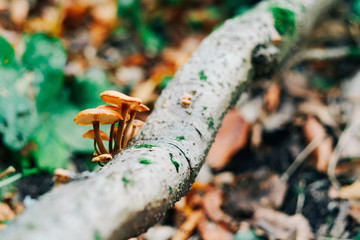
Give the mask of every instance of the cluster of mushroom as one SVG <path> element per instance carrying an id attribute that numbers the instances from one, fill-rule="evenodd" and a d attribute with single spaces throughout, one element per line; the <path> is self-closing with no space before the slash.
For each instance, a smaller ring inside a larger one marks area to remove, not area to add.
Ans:
<path id="1" fill-rule="evenodd" d="M 141 99 L 128 96 L 117 91 L 109 90 L 101 93 L 100 96 L 102 100 L 111 105 L 101 105 L 96 108 L 87 109 L 80 112 L 74 117 L 74 122 L 79 125 L 93 125 L 93 130 L 86 131 L 83 135 L 84 138 L 94 139 L 95 157 L 91 160 L 98 162 L 101 166 L 101 163 L 107 163 L 112 157 L 114 155 L 123 149 L 134 135 L 136 128 L 140 127 L 145 123 L 134 118 L 137 112 L 149 111 L 148 107 L 141 103 Z M 101 131 L 99 125 L 103 125 L 106 124 L 111 124 L 109 137 L 105 132 Z M 103 141 L 109 141 L 108 151 L 104 145 Z"/>

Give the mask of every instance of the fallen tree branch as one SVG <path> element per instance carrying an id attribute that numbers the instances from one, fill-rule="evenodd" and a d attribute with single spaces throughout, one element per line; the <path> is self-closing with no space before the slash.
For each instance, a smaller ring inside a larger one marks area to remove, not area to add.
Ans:
<path id="1" fill-rule="evenodd" d="M 272 71 L 300 38 L 308 32 L 318 16 L 323 14 L 336 0 L 283 0 L 263 2 L 242 16 L 227 21 L 203 41 L 187 63 L 181 67 L 157 101 L 155 109 L 131 147 L 123 151 L 94 176 L 84 180 L 71 183 L 54 189 L 30 207 L 9 226 L 8 230 L 1 234 L 0 238 L 12 240 L 21 239 L 124 239 L 139 234 L 155 223 L 178 199 L 186 194 L 199 170 L 212 143 L 224 115 L 245 89 L 254 72 L 259 73 Z M 187 108 L 180 106 L 181 96 L 186 93 L 193 95 L 192 104 Z M 144 158 L 149 161 L 139 161 Z"/>

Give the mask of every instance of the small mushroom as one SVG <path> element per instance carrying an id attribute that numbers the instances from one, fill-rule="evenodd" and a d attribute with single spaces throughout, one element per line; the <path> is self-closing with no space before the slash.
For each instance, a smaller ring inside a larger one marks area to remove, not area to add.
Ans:
<path id="1" fill-rule="evenodd" d="M 142 112 L 151 110 L 146 106 L 147 105 L 141 104 L 137 106 L 132 107 L 130 111 L 130 120 L 127 125 L 124 131 L 124 136 L 121 143 L 121 147 L 124 149 L 127 143 L 125 140 L 125 138 L 127 135 L 129 130 L 132 125 L 132 123 L 134 120 L 137 111 L 138 112 Z"/>
<path id="2" fill-rule="evenodd" d="M 101 154 L 99 150 L 98 151 L 97 146 L 95 134 L 94 130 L 88 130 L 81 136 L 84 138 L 93 139 L 94 141 L 94 148 L 98 156 L 99 155 Z M 104 132 L 100 130 L 99 133 L 100 131 L 100 136 L 102 140 L 109 141 L 110 139 L 108 135 Z"/>
<path id="3" fill-rule="evenodd" d="M 112 158 L 112 155 L 110 154 L 102 154 L 100 155 L 99 155 L 93 158 L 92 159 L 93 162 L 98 162 L 100 166 L 102 166 L 101 163 L 105 163 L 105 164 L 109 162 Z"/>
<path id="4" fill-rule="evenodd" d="M 183 107 L 187 108 L 192 102 L 188 99 L 182 99 L 180 102 Z"/>
<path id="5" fill-rule="evenodd" d="M 109 147 L 109 151 L 112 152 L 112 145 L 115 134 L 113 133 L 116 132 L 115 127 L 115 123 L 116 123 L 115 121 L 112 125 L 111 123 L 110 134 Z M 103 109 L 107 109 L 115 111 L 121 114 L 121 104 L 120 106 L 106 105 L 101 105 L 96 108 Z M 129 115 L 127 115 L 126 120 L 128 120 L 130 119 Z"/>
<path id="6" fill-rule="evenodd" d="M 136 119 L 134 119 L 132 123 L 132 129 L 130 135 L 126 137 L 125 146 L 126 146 L 130 139 L 133 137 L 137 127 L 140 127 L 144 125 L 145 123 L 143 121 Z"/>
<path id="7" fill-rule="evenodd" d="M 74 122 L 79 125 L 93 125 L 95 137 L 97 143 L 102 154 L 107 153 L 108 153 L 101 139 L 99 125 L 102 124 L 112 124 L 122 119 L 122 116 L 117 112 L 112 110 L 104 109 L 98 109 L 95 108 L 91 109 L 84 110 L 77 114 L 74 119 Z"/>
<path id="8" fill-rule="evenodd" d="M 59 168 L 55 169 L 53 173 L 54 173 L 53 182 L 57 183 L 55 184 L 60 184 L 69 182 L 70 180 L 74 178 L 74 173 L 73 173 L 68 170 L 62 169 L 63 168 Z"/>
<path id="9" fill-rule="evenodd" d="M 122 142 L 122 140 L 125 128 L 126 120 L 128 113 L 130 109 L 137 106 L 141 104 L 141 99 L 128 96 L 124 94 L 117 91 L 109 90 L 101 93 L 100 96 L 103 101 L 109 104 L 113 104 L 122 108 L 122 118 L 125 120 L 119 120 L 119 123 L 117 132 L 115 138 L 115 145 L 113 151 L 114 154 L 121 150 Z M 132 117 L 130 115 L 130 122 L 132 121 Z"/>

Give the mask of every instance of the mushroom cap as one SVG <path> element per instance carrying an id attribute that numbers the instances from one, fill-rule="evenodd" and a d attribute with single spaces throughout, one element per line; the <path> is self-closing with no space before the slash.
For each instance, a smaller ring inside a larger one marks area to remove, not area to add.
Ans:
<path id="1" fill-rule="evenodd" d="M 100 96 L 103 101 L 109 104 L 113 104 L 119 106 L 120 106 L 123 104 L 127 104 L 131 107 L 138 105 L 142 102 L 142 100 L 138 98 L 132 97 L 129 96 L 117 91 L 112 90 L 108 90 L 101 93 Z"/>
<path id="2" fill-rule="evenodd" d="M 132 123 L 132 125 L 136 127 L 140 127 L 144 125 L 145 123 L 143 121 L 136 119 L 134 119 Z"/>
<path id="3" fill-rule="evenodd" d="M 117 112 L 112 110 L 104 109 L 93 108 L 91 109 L 87 109 L 80 112 L 75 116 L 74 121 L 76 124 L 81 125 L 90 125 L 94 122 L 97 121 L 101 124 L 111 124 L 124 118 Z"/>
<path id="4" fill-rule="evenodd" d="M 112 155 L 108 154 L 103 154 L 99 155 L 93 158 L 92 159 L 93 162 L 105 162 L 105 163 L 112 159 Z"/>
<path id="5" fill-rule="evenodd" d="M 95 134 L 94 130 L 88 130 L 81 136 L 84 138 L 95 139 Z M 110 139 L 108 135 L 104 132 L 100 130 L 100 136 L 102 140 L 109 141 Z"/>
<path id="6" fill-rule="evenodd" d="M 105 105 L 100 105 L 95 108 L 100 109 L 106 109 L 116 111 L 120 113 L 121 113 L 121 106 Z"/>
<path id="7" fill-rule="evenodd" d="M 182 99 L 180 102 L 183 107 L 187 107 L 191 104 L 191 100 L 187 99 Z"/>
<path id="8" fill-rule="evenodd" d="M 137 105 L 131 108 L 131 110 L 133 110 L 139 112 L 149 111 L 150 110 L 146 105 L 142 104 L 138 105 Z"/>

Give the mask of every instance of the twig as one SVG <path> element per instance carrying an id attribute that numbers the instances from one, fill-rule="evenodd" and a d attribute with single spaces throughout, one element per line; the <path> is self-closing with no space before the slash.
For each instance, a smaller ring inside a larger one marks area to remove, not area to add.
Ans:
<path id="1" fill-rule="evenodd" d="M 319 137 L 315 137 L 317 138 L 314 138 L 296 158 L 293 162 L 288 168 L 282 175 L 280 178 L 281 181 L 286 182 L 287 182 L 289 178 L 304 161 L 316 148 L 320 144 L 323 139 L 324 138 Z"/>
<path id="2" fill-rule="evenodd" d="M 6 176 L 11 173 L 15 172 L 16 171 L 14 167 L 12 166 L 10 166 L 2 172 L 0 174 L 0 179 L 4 178 Z"/>
<path id="3" fill-rule="evenodd" d="M 329 48 L 324 49 L 314 48 L 303 51 L 300 52 L 296 54 L 290 59 L 289 60 L 286 67 L 289 68 L 302 62 L 307 61 L 313 61 L 318 60 L 316 61 L 335 60 L 353 56 L 354 54 L 354 47 L 344 46 L 339 47 Z M 360 49 L 355 48 L 358 50 Z"/>
<path id="4" fill-rule="evenodd" d="M 1 181 L 0 182 L 0 188 L 1 188 L 18 180 L 23 176 L 21 175 L 23 174 L 19 173 L 17 174 L 16 174 L 8 178 Z"/>
<path id="5" fill-rule="evenodd" d="M 349 126 L 346 127 L 346 128 L 340 136 L 339 139 L 338 143 L 335 148 L 329 161 L 328 169 L 327 173 L 328 177 L 332 184 L 336 189 L 340 189 L 341 185 L 339 181 L 337 179 L 335 173 L 336 166 L 340 157 L 341 154 L 346 145 L 347 141 L 355 134 L 360 130 L 360 120 L 357 120 L 357 121 Z"/>
<path id="6" fill-rule="evenodd" d="M 330 233 L 331 236 L 338 238 L 341 236 L 344 231 L 347 224 L 347 220 L 346 219 L 348 215 L 349 206 L 349 202 L 346 200 L 344 200 L 340 202 L 339 211 L 338 215 L 335 220 L 334 225 L 331 230 Z"/>

